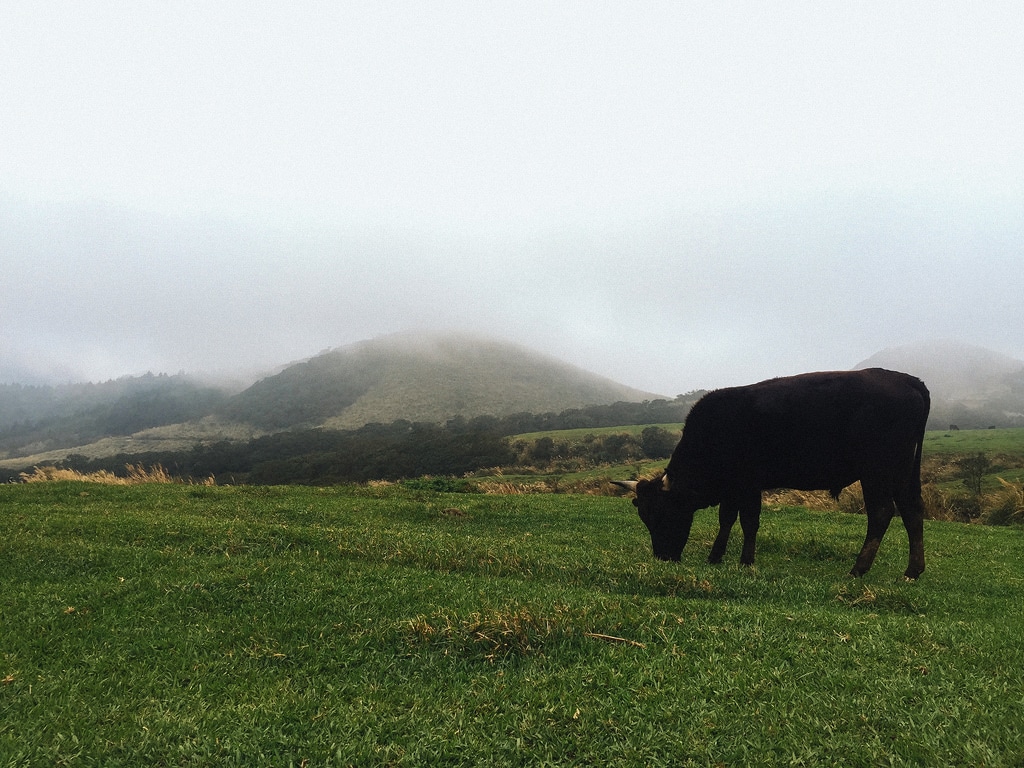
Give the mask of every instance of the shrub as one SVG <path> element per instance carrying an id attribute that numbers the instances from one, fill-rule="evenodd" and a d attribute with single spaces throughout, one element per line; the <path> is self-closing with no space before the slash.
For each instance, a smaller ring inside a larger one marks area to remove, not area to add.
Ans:
<path id="1" fill-rule="evenodd" d="M 986 454 L 980 452 L 975 455 L 960 458 L 957 463 L 960 469 L 961 480 L 974 497 L 980 497 L 985 474 L 989 471 L 992 465 L 990 460 Z"/>
<path id="2" fill-rule="evenodd" d="M 641 434 L 641 446 L 643 454 L 649 459 L 656 460 L 670 457 L 679 441 L 679 436 L 657 426 L 652 426 L 644 429 Z"/>

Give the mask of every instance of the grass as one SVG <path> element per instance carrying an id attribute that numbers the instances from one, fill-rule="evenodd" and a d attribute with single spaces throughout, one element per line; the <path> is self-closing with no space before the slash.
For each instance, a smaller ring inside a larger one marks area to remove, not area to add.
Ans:
<path id="1" fill-rule="evenodd" d="M 931 431 L 926 434 L 923 449 L 924 455 L 975 454 L 981 452 L 985 453 L 1024 456 L 1024 429 L 1018 428 L 996 429 L 943 431 Z"/>
<path id="2" fill-rule="evenodd" d="M 724 566 L 705 565 L 716 516 L 700 514 L 682 564 L 655 563 L 643 528 L 624 498 L 450 494 L 398 487 L 313 489 L 162 485 L 106 486 L 71 481 L 0 486 L 0 765 L 751 765 L 1020 765 L 1024 760 L 1023 531 L 932 522 L 926 528 L 928 570 L 918 583 L 903 582 L 907 535 L 894 523 L 872 571 L 862 580 L 845 578 L 864 536 L 864 518 L 781 507 L 763 516 L 757 568 L 739 567 L 735 542 Z"/>

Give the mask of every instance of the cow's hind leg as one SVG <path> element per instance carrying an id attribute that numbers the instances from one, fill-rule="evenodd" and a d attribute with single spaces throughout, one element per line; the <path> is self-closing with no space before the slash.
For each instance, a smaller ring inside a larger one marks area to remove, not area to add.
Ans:
<path id="1" fill-rule="evenodd" d="M 899 511 L 909 538 L 909 557 L 908 566 L 904 577 L 911 580 L 918 578 L 925 569 L 923 535 L 923 528 L 924 510 L 921 495 L 916 483 L 908 484 L 900 490 L 896 497 L 896 506 Z"/>
<path id="2" fill-rule="evenodd" d="M 866 481 L 862 481 L 862 486 L 867 517 L 867 534 L 861 551 L 850 573 L 851 576 L 860 577 L 871 568 L 882 539 L 896 510 L 892 495 L 888 488 L 884 488 Z"/>
<path id="3" fill-rule="evenodd" d="M 744 501 L 740 508 L 740 522 L 743 533 L 743 547 L 740 560 L 741 564 L 752 566 L 755 560 L 756 537 L 758 532 L 761 506 L 760 491 Z"/>
<path id="4" fill-rule="evenodd" d="M 708 558 L 708 563 L 717 564 L 721 562 L 726 550 L 731 530 L 737 518 L 739 510 L 736 505 L 724 501 L 720 504 L 719 513 L 719 530 Z"/>

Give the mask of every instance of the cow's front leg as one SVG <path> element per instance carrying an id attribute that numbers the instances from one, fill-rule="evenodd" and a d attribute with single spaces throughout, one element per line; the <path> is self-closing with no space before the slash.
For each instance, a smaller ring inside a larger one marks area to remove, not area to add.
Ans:
<path id="1" fill-rule="evenodd" d="M 733 526 L 737 518 L 738 512 L 738 508 L 734 505 L 723 501 L 720 505 L 719 512 L 719 531 L 715 540 L 708 558 L 708 562 L 712 564 L 716 564 L 720 563 L 725 553 L 732 526 Z"/>

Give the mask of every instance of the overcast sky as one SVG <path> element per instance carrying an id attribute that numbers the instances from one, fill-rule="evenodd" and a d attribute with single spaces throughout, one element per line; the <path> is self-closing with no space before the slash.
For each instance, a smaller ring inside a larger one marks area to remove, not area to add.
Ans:
<path id="1" fill-rule="evenodd" d="M 386 333 L 425 329 L 467 330 L 516 341 L 630 385 L 667 395 L 816 369 L 848 368 L 882 348 L 937 337 L 961 340 L 1024 359 L 1024 4 L 1017 2 L 474 2 L 76 2 L 4 2 L 0 19 L 0 381 L 97 380 L 150 372 L 257 370 Z"/>

